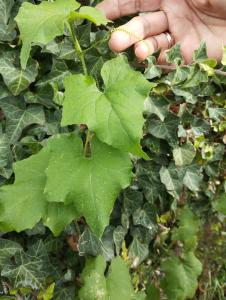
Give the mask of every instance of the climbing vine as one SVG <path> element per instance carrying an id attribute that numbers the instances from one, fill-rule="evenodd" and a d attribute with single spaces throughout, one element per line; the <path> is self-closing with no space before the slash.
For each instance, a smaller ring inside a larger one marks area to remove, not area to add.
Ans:
<path id="1" fill-rule="evenodd" d="M 1 278 L 0 299 L 78 299 L 82 300 L 121 299 L 163 299 L 176 300 L 191 299 L 196 296 L 202 299 L 224 298 L 223 274 L 226 269 L 225 262 L 221 260 L 226 246 L 224 240 L 225 200 L 225 114 L 225 53 L 220 65 L 213 59 L 207 57 L 205 43 L 193 53 L 193 62 L 188 66 L 184 65 L 179 45 L 175 45 L 167 54 L 168 66 L 157 65 L 158 52 L 143 62 L 137 62 L 132 53 L 115 54 L 106 46 L 111 33 L 116 25 L 108 20 L 94 7 L 95 3 L 85 6 L 73 0 L 37 1 L 22 1 L 4 0 L 0 6 L 0 88 L 1 127 L 0 146 L 0 262 Z M 204 233 L 207 229 L 213 239 L 208 247 L 215 247 L 217 255 L 209 260 L 205 247 Z M 208 285 L 205 274 L 212 274 L 217 281 Z M 211 266 L 215 263 L 221 267 L 217 273 Z"/>

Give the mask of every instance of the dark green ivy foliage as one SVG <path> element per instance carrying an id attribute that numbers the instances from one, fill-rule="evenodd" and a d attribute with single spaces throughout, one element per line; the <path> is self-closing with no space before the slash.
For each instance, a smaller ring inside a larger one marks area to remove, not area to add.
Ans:
<path id="1" fill-rule="evenodd" d="M 17 233 L 6 228 L 4 221 L 4 210 L 1 202 L 2 190 L 0 195 L 0 299 L 49 300 L 140 300 L 225 299 L 226 250 L 225 235 L 226 195 L 226 166 L 225 155 L 226 131 L 226 54 L 219 66 L 215 60 L 207 58 L 205 45 L 203 43 L 194 54 L 192 64 L 184 67 L 178 44 L 168 52 L 168 61 L 171 66 L 158 66 L 156 60 L 158 52 L 144 63 L 137 63 L 131 51 L 126 54 L 132 69 L 141 72 L 151 83 L 150 95 L 145 102 L 145 122 L 142 147 L 150 159 L 144 160 L 132 155 L 133 169 L 133 177 L 130 187 L 122 191 L 114 206 L 109 223 L 100 239 L 88 227 L 84 218 L 72 222 L 56 238 L 41 221 L 33 228 Z M 83 73 L 82 64 L 68 32 L 45 45 L 33 45 L 25 71 L 20 67 L 20 56 L 21 44 L 20 34 L 14 19 L 24 0 L 1 0 L 0 7 L 0 185 L 4 187 L 14 182 L 13 163 L 27 158 L 38 153 L 46 144 L 47 139 L 57 134 L 72 133 L 85 138 L 87 128 L 83 125 L 61 126 L 65 76 Z M 105 62 L 109 61 L 117 56 L 108 49 L 109 27 L 102 26 L 98 28 L 89 22 L 81 20 L 75 27 L 75 33 L 82 49 L 89 74 L 95 78 L 96 84 L 100 91 L 104 90 L 102 78 L 100 72 Z M 15 194 L 15 210 L 12 218 L 28 218 L 22 214 L 18 216 L 16 198 Z M 97 2 L 93 1 L 85 1 L 81 4 L 94 6 Z M 33 5 L 43 2 L 30 0 Z"/>

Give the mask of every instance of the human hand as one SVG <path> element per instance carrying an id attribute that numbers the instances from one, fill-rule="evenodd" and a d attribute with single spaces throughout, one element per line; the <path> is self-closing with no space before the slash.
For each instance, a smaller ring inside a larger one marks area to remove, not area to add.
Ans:
<path id="1" fill-rule="evenodd" d="M 147 12 L 146 14 L 135 17 L 126 24 L 120 27 L 118 31 L 113 32 L 109 44 L 110 48 L 114 51 L 121 52 L 134 44 L 135 53 L 139 60 L 143 60 L 148 56 L 158 49 L 162 50 L 161 54 L 159 58 L 159 63 L 165 63 L 165 52 L 171 45 L 166 33 L 164 32 L 169 32 L 173 39 L 173 43 L 180 43 L 182 54 L 186 63 L 189 63 L 192 59 L 192 54 L 194 50 L 198 48 L 201 42 L 205 41 L 207 45 L 208 56 L 215 58 L 219 61 L 222 56 L 222 47 L 226 42 L 226 1 L 222 0 L 128 0 L 104 0 L 97 7 L 102 10 L 109 19 L 114 20 L 120 17 L 141 12 Z"/>

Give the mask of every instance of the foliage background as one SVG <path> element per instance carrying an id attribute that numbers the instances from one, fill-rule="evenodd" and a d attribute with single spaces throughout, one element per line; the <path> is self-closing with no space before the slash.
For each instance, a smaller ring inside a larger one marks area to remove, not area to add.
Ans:
<path id="1" fill-rule="evenodd" d="M 139 293 L 134 299 L 160 299 L 187 299 L 225 299 L 226 250 L 225 205 L 226 176 L 225 167 L 226 119 L 225 121 L 226 75 L 215 71 L 221 69 L 224 73 L 224 68 L 206 57 L 205 46 L 201 45 L 199 50 L 194 55 L 194 63 L 190 66 L 183 66 L 178 47 L 174 47 L 168 56 L 169 62 L 176 64 L 176 69 L 169 73 L 156 66 L 155 56 L 151 57 L 145 65 L 136 62 L 131 50 L 126 54 L 133 68 L 144 72 L 146 78 L 156 83 L 145 105 L 145 120 L 144 137 L 142 141 L 143 148 L 150 157 L 150 161 L 140 160 L 132 155 L 134 176 L 131 186 L 120 194 L 112 213 L 110 223 L 100 241 L 87 227 L 84 219 L 71 223 L 58 237 L 54 237 L 51 232 L 40 222 L 31 230 L 27 230 L 20 233 L 2 231 L 0 242 L 0 264 L 1 274 L 0 299 L 77 299 L 79 291 L 84 283 L 81 275 L 88 257 L 103 255 L 108 262 L 119 254 L 130 268 L 132 282 L 135 292 L 144 291 L 146 295 Z M 40 45 L 32 48 L 31 58 L 25 71 L 21 71 L 19 59 L 21 43 L 18 30 L 14 18 L 24 0 L 3 0 L 0 4 L 0 116 L 1 120 L 0 133 L 0 186 L 6 185 L 14 181 L 12 164 L 39 152 L 48 137 L 60 133 L 75 131 L 82 135 L 85 131 L 82 126 L 61 127 L 61 106 L 64 92 L 63 79 L 70 74 L 82 72 L 80 61 L 67 34 L 63 37 L 57 38 L 46 46 Z M 104 63 L 116 55 L 108 49 L 107 42 L 110 33 L 106 27 L 97 28 L 88 22 L 84 22 L 77 27 L 77 36 L 84 51 L 89 73 L 94 77 L 101 89 L 103 83 L 99 73 Z M 194 252 L 202 264 L 202 273 L 197 286 L 195 281 L 200 272 L 199 263 L 194 257 L 187 256 Z M 194 296 L 187 286 L 198 287 Z M 95 5 L 84 0 L 82 4 Z M 126 20 L 121 19 L 118 24 Z"/>

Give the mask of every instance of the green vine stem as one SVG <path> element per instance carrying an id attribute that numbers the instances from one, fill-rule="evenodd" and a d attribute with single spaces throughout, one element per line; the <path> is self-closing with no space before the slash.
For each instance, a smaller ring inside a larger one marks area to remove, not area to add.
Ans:
<path id="1" fill-rule="evenodd" d="M 88 76 L 88 71 L 85 60 L 84 53 L 78 40 L 75 33 L 74 27 L 73 20 L 70 19 L 68 23 L 68 28 L 72 38 L 76 52 L 81 62 L 83 68 L 83 72 L 85 76 Z M 88 130 L 86 135 L 86 139 L 84 147 L 84 155 L 85 157 L 89 157 L 90 155 L 90 143 L 92 139 L 92 135 L 90 131 Z"/>
<path id="2" fill-rule="evenodd" d="M 74 45 L 74 47 L 79 58 L 81 62 L 83 70 L 85 76 L 88 76 L 88 72 L 87 67 L 85 61 L 84 53 L 82 49 L 76 36 L 73 24 L 73 20 L 69 20 L 68 25 L 70 26 L 68 26 Z"/>

